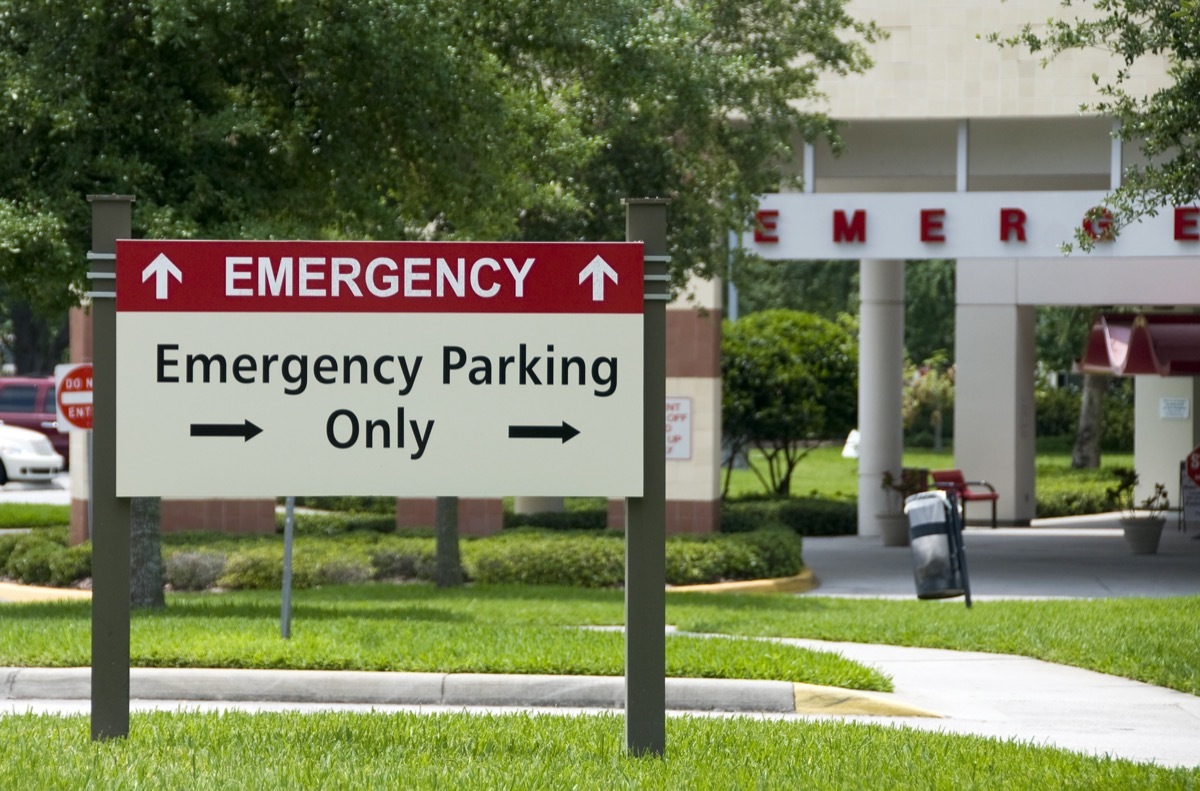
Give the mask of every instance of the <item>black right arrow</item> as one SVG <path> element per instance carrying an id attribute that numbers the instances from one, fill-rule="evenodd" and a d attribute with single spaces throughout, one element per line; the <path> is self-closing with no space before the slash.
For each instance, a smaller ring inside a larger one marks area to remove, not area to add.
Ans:
<path id="1" fill-rule="evenodd" d="M 560 439 L 563 444 L 580 433 L 577 429 L 564 421 L 558 426 L 519 426 L 513 425 L 509 426 L 509 438 L 532 439 Z"/>
<path id="2" fill-rule="evenodd" d="M 201 424 L 193 423 L 190 427 L 190 435 L 194 437 L 242 437 L 245 442 L 261 433 L 262 429 L 246 419 L 242 424 Z"/>

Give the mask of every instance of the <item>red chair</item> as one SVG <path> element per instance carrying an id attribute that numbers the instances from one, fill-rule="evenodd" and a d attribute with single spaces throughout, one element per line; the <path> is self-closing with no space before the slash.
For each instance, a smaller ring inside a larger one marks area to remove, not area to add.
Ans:
<path id="1" fill-rule="evenodd" d="M 967 524 L 966 515 L 966 506 L 968 501 L 990 501 L 992 510 L 991 525 L 993 529 L 997 527 L 997 508 L 996 503 L 999 496 L 992 485 L 985 481 L 966 481 L 960 469 L 931 471 L 931 475 L 935 487 L 940 490 L 954 492 L 960 503 L 963 524 Z M 977 489 L 987 489 L 982 491 Z"/>

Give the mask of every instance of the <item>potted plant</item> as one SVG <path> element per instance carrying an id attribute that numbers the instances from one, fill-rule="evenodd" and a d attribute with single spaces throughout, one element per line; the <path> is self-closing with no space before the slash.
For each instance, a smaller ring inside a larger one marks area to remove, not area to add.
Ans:
<path id="1" fill-rule="evenodd" d="M 887 492 L 888 512 L 879 516 L 882 537 L 884 546 L 909 546 L 909 532 L 907 519 L 904 513 L 904 504 L 907 496 L 928 490 L 928 470 L 920 468 L 903 468 L 898 479 L 889 471 L 884 472 L 882 478 L 882 488 Z"/>
<path id="2" fill-rule="evenodd" d="M 1153 492 L 1140 502 L 1135 500 L 1134 492 L 1139 480 L 1139 475 L 1134 469 L 1121 467 L 1114 470 L 1118 482 L 1106 490 L 1107 495 L 1120 508 L 1122 515 L 1120 519 L 1125 539 L 1133 554 L 1152 554 L 1157 552 L 1165 519 L 1164 513 L 1170 506 L 1166 486 L 1162 483 L 1155 483 Z"/>

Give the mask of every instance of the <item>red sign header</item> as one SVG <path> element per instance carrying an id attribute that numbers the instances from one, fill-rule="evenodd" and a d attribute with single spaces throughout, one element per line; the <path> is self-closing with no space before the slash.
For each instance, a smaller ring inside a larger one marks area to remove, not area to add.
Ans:
<path id="1" fill-rule="evenodd" d="M 392 242 L 119 240 L 116 249 L 117 311 L 143 312 L 500 313 L 587 314 L 641 313 L 643 308 L 643 255 L 641 243 Z"/>

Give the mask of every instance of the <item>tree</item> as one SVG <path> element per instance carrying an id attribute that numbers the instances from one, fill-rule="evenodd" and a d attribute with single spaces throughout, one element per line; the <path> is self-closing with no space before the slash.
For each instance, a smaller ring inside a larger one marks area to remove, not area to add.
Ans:
<path id="1" fill-rule="evenodd" d="M 452 587 L 461 586 L 464 580 L 457 530 L 458 510 L 458 497 L 437 497 L 435 508 L 435 524 L 436 546 L 434 581 L 437 587 Z"/>
<path id="2" fill-rule="evenodd" d="M 1046 54 L 1046 61 L 1066 51 L 1095 47 L 1112 53 L 1119 66 L 1113 80 L 1103 85 L 1096 75 L 1100 98 L 1083 108 L 1118 120 L 1121 140 L 1136 142 L 1150 164 L 1125 168 L 1121 186 L 1109 195 L 1106 202 L 1114 214 L 1114 232 L 1145 214 L 1153 215 L 1164 205 L 1187 205 L 1200 196 L 1200 4 L 1195 0 L 1060 0 L 1063 7 L 1090 7 L 1094 11 L 1068 20 L 1049 20 L 1043 25 L 1027 24 L 1017 36 L 1006 39 L 993 35 L 992 40 Z M 1146 96 L 1133 95 L 1125 89 L 1139 61 L 1150 56 L 1166 56 L 1170 84 Z M 1079 230 L 1076 243 L 1088 250 L 1095 241 Z"/>
<path id="3" fill-rule="evenodd" d="M 906 261 L 905 269 L 905 347 L 908 357 L 914 361 L 928 361 L 932 359 L 952 358 L 954 350 L 956 300 L 955 283 L 955 261 L 942 259 Z"/>
<path id="4" fill-rule="evenodd" d="M 732 453 L 730 459 L 751 446 L 761 452 L 766 462 L 766 472 L 752 466 L 769 494 L 789 495 L 792 475 L 799 463 L 821 440 L 843 436 L 855 425 L 857 410 L 857 343 L 848 317 L 838 324 L 811 314 L 785 310 L 757 312 L 736 322 L 724 322 L 720 365 L 723 382 L 722 414 L 723 428 Z"/>
<path id="5" fill-rule="evenodd" d="M 82 292 L 88 223 L 86 193 L 135 194 L 134 234 L 154 238 L 412 238 L 606 240 L 623 239 L 623 196 L 671 197 L 672 275 L 681 284 L 689 272 L 720 272 L 727 233 L 747 226 L 758 194 L 779 187 L 779 164 L 791 156 L 794 135 L 837 137 L 828 117 L 799 109 L 824 74 L 863 71 L 878 30 L 846 15 L 843 0 L 672 2 L 668 0 L 448 0 L 253 0 L 231 3 L 214 0 L 0 0 L 0 125 L 7 145 L 0 152 L 0 285 L 50 315 L 77 303 Z"/>
<path id="6" fill-rule="evenodd" d="M 156 497 L 137 497 L 131 499 L 131 577 L 130 582 L 131 604 L 132 608 L 153 609 L 165 607 L 165 597 L 163 589 L 164 567 L 161 550 L 161 499 Z"/>
<path id="7" fill-rule="evenodd" d="M 856 313 L 858 302 L 858 268 L 855 261 L 794 261 L 768 260 L 735 249 L 732 281 L 738 290 L 739 314 L 746 315 L 763 310 L 784 309 L 810 312 L 832 320 L 841 313 Z"/>
<path id="8" fill-rule="evenodd" d="M 1090 322 L 1090 310 L 1082 307 L 1043 307 L 1038 310 L 1036 334 L 1039 359 L 1056 370 L 1070 370 L 1084 347 Z M 1072 454 L 1072 467 L 1076 469 L 1098 469 L 1101 461 L 1101 441 L 1103 433 L 1103 401 L 1112 377 L 1090 373 L 1084 375 L 1075 443 Z"/>

